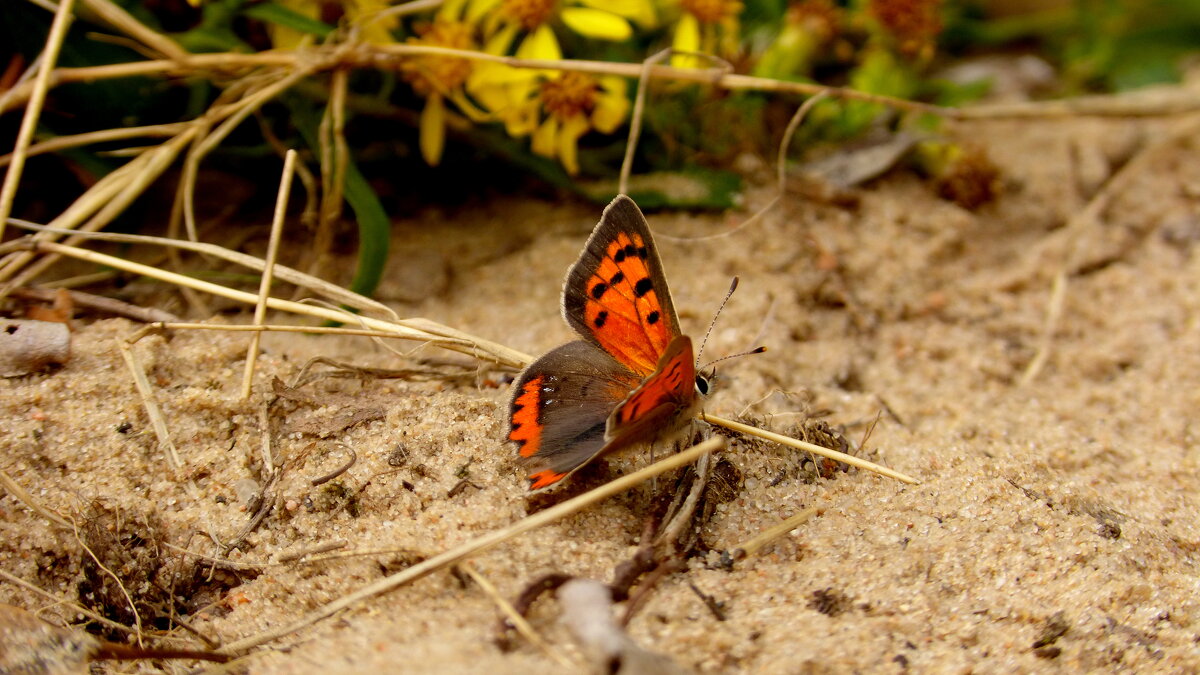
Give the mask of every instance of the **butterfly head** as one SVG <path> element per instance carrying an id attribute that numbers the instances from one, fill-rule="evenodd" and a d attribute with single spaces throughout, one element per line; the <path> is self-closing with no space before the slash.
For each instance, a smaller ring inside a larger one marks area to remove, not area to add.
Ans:
<path id="1" fill-rule="evenodd" d="M 716 377 L 715 369 L 705 372 L 697 371 L 695 378 L 695 391 L 699 397 L 704 398 L 708 396 L 712 392 Z"/>

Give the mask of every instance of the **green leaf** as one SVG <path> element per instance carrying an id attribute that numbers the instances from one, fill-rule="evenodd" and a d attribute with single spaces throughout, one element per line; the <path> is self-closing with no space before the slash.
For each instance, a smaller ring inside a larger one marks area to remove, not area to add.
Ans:
<path id="1" fill-rule="evenodd" d="M 325 38 L 333 31 L 333 27 L 321 21 L 308 17 L 277 3 L 267 2 L 246 7 L 241 13 L 245 16 L 265 22 L 275 24 L 301 32 L 315 35 L 321 38 Z"/>
<path id="2" fill-rule="evenodd" d="M 368 297 L 374 293 L 381 279 L 387 259 L 390 242 L 390 221 L 380 201 L 352 159 L 348 157 L 344 179 L 343 194 L 354 213 L 357 221 L 359 234 L 359 249 L 357 266 L 350 290 Z M 292 120 L 306 142 L 315 154 L 320 154 L 318 135 L 320 114 L 311 103 L 293 96 L 286 96 L 282 98 L 292 113 Z"/>
<path id="3" fill-rule="evenodd" d="M 390 221 L 379 199 L 352 160 L 347 159 L 344 194 L 357 219 L 359 230 L 359 247 L 358 266 L 349 290 L 369 297 L 374 293 L 380 281 L 387 261 L 390 242 Z"/>

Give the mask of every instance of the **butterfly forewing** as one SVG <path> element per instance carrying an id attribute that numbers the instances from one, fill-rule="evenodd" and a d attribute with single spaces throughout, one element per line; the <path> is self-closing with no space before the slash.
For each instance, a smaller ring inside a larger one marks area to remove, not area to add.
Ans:
<path id="1" fill-rule="evenodd" d="M 564 289 L 563 312 L 568 323 L 583 337 L 640 375 L 647 376 L 654 371 L 662 355 L 680 332 L 658 254 L 644 217 L 633 201 L 624 195 L 617 197 L 606 209 L 599 224 L 592 233 L 579 259 L 569 271 Z"/>

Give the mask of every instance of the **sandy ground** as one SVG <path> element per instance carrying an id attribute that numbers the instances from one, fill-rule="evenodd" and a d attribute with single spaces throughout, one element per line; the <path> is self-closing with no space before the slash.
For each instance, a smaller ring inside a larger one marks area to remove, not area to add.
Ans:
<path id="1" fill-rule="evenodd" d="M 730 571 L 710 565 L 718 554 L 698 555 L 661 583 L 628 629 L 636 642 L 701 672 L 1200 671 L 1200 455 L 1193 418 L 1200 401 L 1200 210 L 1200 162 L 1191 139 L 1142 154 L 1166 136 L 1167 121 L 1034 121 L 966 123 L 953 131 L 983 144 L 1003 174 L 1000 200 L 973 213 L 941 200 L 917 177 L 900 171 L 866 186 L 856 209 L 791 199 L 777 218 L 731 233 L 745 215 L 650 214 L 685 332 L 700 336 L 733 275 L 742 282 L 708 343 L 714 357 L 764 343 L 771 351 L 727 364 L 708 410 L 784 429 L 817 410 L 855 442 L 882 410 L 863 455 L 921 479 L 914 487 L 858 470 L 808 482 L 799 453 L 757 443 L 736 443 L 726 455 L 744 478 L 733 500 L 720 505 L 701 535 L 712 551 L 728 549 L 806 507 L 820 509 L 812 520 Z M 501 421 L 507 394 L 499 373 L 469 371 L 461 378 L 321 381 L 303 388 L 310 401 L 284 401 L 270 408 L 271 451 L 286 471 L 266 493 L 274 508 L 229 558 L 240 567 L 213 571 L 179 548 L 214 556 L 207 531 L 229 542 L 249 521 L 263 477 L 261 408 L 274 375 L 290 382 L 307 358 L 319 354 L 376 367 L 414 367 L 363 339 L 269 336 L 251 403 L 237 401 L 247 337 L 194 331 L 146 338 L 136 345 L 194 488 L 173 477 L 114 341 L 138 326 L 112 319 L 78 323 L 72 361 L 58 372 L 0 381 L 3 469 L 42 503 L 80 522 L 80 533 L 54 527 L 6 493 L 0 500 L 0 568 L 69 601 L 109 606 L 125 624 L 128 604 L 79 544 L 87 541 L 140 602 L 163 609 L 172 584 L 189 625 L 225 644 L 279 625 L 415 561 L 515 521 L 531 509 Z M 380 295 L 403 315 L 424 316 L 534 354 L 572 337 L 557 313 L 561 279 L 600 214 L 598 207 L 508 200 L 451 212 L 430 209 L 396 225 L 397 251 Z M 556 663 L 526 643 L 505 654 L 493 644 L 498 611 L 477 586 L 442 571 L 277 641 L 242 662 L 248 672 L 562 672 Z M 605 580 L 635 549 L 650 500 L 646 486 L 474 557 L 474 566 L 510 599 L 543 573 L 559 572 Z M 1046 366 L 1030 384 L 1019 380 L 1041 344 L 1054 273 L 1069 279 Z M 549 597 L 534 605 L 531 622 L 567 659 L 581 658 Z M 1097 222 L 1067 226 L 1130 156 L 1139 157 Z M 0 600 L 74 623 L 72 610 L 4 583 Z M 361 555 L 313 563 L 277 562 L 281 555 L 337 541 Z M 115 672 L 195 668 L 156 661 L 103 667 Z M 358 459 L 346 473 L 317 487 L 310 481 L 345 463 L 352 449 Z M 635 455 L 598 468 L 608 478 L 647 460 Z M 722 604 L 724 621 L 711 612 L 688 584 Z M 749 190 L 748 205 L 765 204 L 769 189 Z M 463 475 L 471 485 L 448 497 Z"/>

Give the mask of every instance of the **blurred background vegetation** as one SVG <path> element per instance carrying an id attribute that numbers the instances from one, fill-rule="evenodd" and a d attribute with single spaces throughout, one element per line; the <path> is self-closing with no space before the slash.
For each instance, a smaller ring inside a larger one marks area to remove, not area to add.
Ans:
<path id="1" fill-rule="evenodd" d="M 980 100 L 1023 100 L 1120 91 L 1181 79 L 1200 44 L 1200 0 L 418 0 L 407 5 L 368 0 L 116 0 L 130 15 L 191 53 L 255 54 L 274 50 L 316 50 L 358 45 L 411 45 L 485 51 L 494 55 L 636 64 L 666 46 L 679 50 L 669 64 L 683 68 L 715 67 L 691 53 L 711 54 L 737 73 L 788 81 L 807 82 L 944 105 L 961 105 Z M 237 202 L 267 206 L 273 197 L 281 147 L 305 149 L 307 163 L 328 170 L 326 124 L 331 101 L 339 101 L 340 169 L 331 179 L 358 223 L 360 241 L 373 241 L 377 266 L 385 256 L 388 216 L 438 201 L 456 203 L 492 192 L 565 190 L 602 202 L 612 195 L 626 142 L 636 81 L 613 73 L 522 69 L 439 54 L 419 54 L 313 72 L 255 111 L 205 158 L 203 181 L 220 196 L 217 207 Z M 633 172 L 643 178 L 633 195 L 645 205 L 723 208 L 733 204 L 747 168 L 769 164 L 800 96 L 721 89 L 701 84 L 653 81 Z M 34 142 L 95 130 L 188 121 L 239 95 L 256 72 L 236 76 L 197 69 L 174 74 L 100 79 L 52 88 Z M 69 148 L 30 160 L 13 215 L 44 221 L 127 160 L 129 140 Z M 907 130 L 936 135 L 939 120 L 864 101 L 822 101 L 805 124 L 798 147 L 836 146 L 867 135 Z M 0 94 L 11 89 L 42 50 L 52 16 L 49 0 L 8 0 L 0 27 Z M 57 67 L 72 68 L 161 58 L 96 16 L 90 3 L 80 2 Z M 972 149 L 934 142 L 913 156 L 918 168 L 936 177 L 964 157 L 986 166 Z M 11 105 L 0 119 L 0 138 L 15 139 L 20 109 Z M 135 220 L 164 199 L 150 196 L 122 218 Z M 370 292 L 378 273 L 365 275 L 357 290 Z M 682 179 L 693 189 L 671 190 Z"/>

